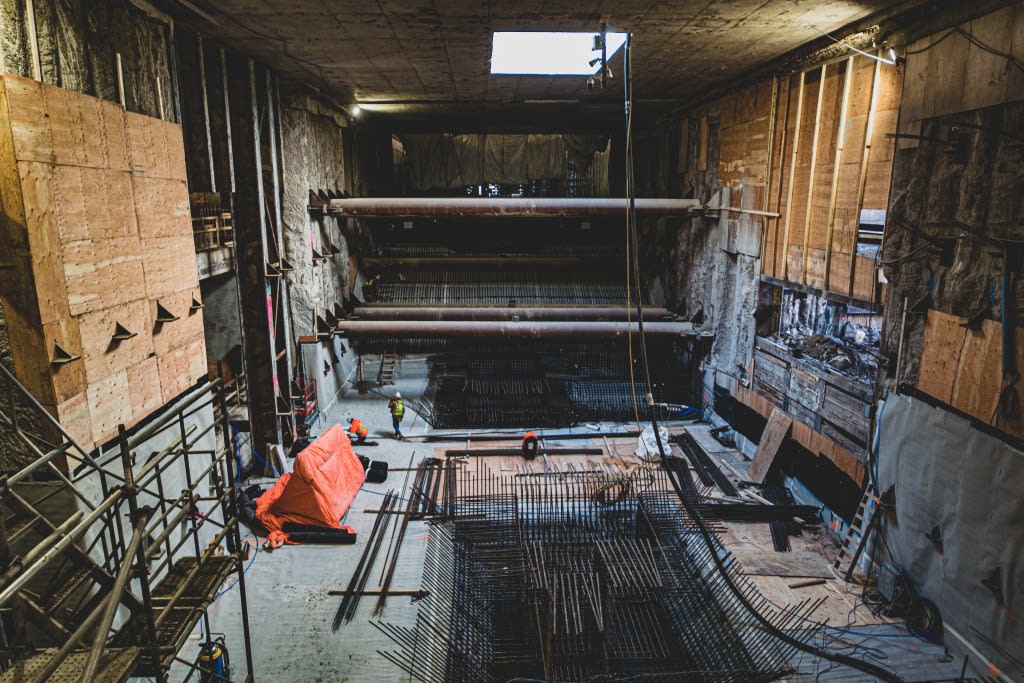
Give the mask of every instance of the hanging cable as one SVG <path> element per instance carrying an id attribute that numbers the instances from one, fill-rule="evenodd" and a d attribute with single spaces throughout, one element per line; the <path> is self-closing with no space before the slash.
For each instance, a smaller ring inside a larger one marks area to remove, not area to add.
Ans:
<path id="1" fill-rule="evenodd" d="M 683 507 L 695 523 L 702 540 L 709 549 L 711 557 L 719 574 L 735 597 L 754 618 L 762 626 L 780 640 L 795 648 L 814 655 L 861 671 L 891 683 L 903 683 L 897 675 L 877 665 L 840 653 L 830 652 L 792 636 L 775 625 L 752 604 L 731 575 L 705 522 L 684 493 L 675 477 L 668 477 Z M 631 32 L 626 34 L 624 49 L 624 91 L 625 95 L 627 220 L 632 256 L 633 284 L 637 293 L 636 308 L 638 319 L 638 333 L 641 356 L 642 372 L 650 391 L 650 375 L 643 328 L 643 310 L 640 290 L 638 245 L 635 204 L 636 197 L 633 170 L 632 123 Z M 652 397 L 648 402 L 649 419 L 653 429 L 663 468 L 667 459 L 665 446 L 660 435 Z"/>

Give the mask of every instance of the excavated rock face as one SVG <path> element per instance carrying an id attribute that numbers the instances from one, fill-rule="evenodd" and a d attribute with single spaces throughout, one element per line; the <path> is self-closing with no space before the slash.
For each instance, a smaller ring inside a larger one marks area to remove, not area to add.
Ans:
<path id="1" fill-rule="evenodd" d="M 342 190 L 346 185 L 342 131 L 336 119 L 309 111 L 305 99 L 283 102 L 282 111 L 283 159 L 284 166 L 283 217 L 286 258 L 296 269 L 288 275 L 290 302 L 296 335 L 314 334 L 314 312 L 322 314 L 348 294 L 349 270 L 349 248 L 347 239 L 337 218 L 325 217 L 317 221 L 311 220 L 307 207 L 310 190 Z M 316 264 L 313 259 L 314 250 L 327 258 Z M 339 252 L 332 255 L 332 247 Z"/>

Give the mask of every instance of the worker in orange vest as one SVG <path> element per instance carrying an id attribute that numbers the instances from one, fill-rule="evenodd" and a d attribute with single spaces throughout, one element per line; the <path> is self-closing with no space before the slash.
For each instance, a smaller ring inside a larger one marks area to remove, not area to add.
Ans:
<path id="1" fill-rule="evenodd" d="M 532 431 L 528 431 L 524 436 L 522 443 L 522 447 L 523 457 L 527 459 L 533 459 L 537 455 L 539 448 L 539 439 L 536 433 Z"/>
<path id="2" fill-rule="evenodd" d="M 358 418 L 349 418 L 349 427 L 348 432 L 353 435 L 355 435 L 354 443 L 361 443 L 365 442 L 369 431 L 367 425 Z"/>

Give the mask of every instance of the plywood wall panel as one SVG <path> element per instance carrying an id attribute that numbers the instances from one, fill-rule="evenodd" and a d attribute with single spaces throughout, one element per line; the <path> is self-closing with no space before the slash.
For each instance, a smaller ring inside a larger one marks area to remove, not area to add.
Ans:
<path id="1" fill-rule="evenodd" d="M 14 143 L 15 158 L 20 161 L 31 161 L 52 163 L 54 157 L 52 137 L 47 122 L 47 117 L 42 95 L 42 84 L 30 79 L 5 76 L 3 80 L 5 93 L 11 111 L 16 113 L 9 120 Z"/>
<path id="2" fill-rule="evenodd" d="M 925 344 L 920 363 L 920 371 L 916 386 L 922 391 L 948 404 L 951 400 L 958 367 L 967 332 L 961 325 L 962 319 L 936 310 L 929 310 L 925 327 Z"/>
<path id="3" fill-rule="evenodd" d="M 138 419 L 144 417 L 159 408 L 164 403 L 160 383 L 158 358 L 154 356 L 148 358 L 137 364 L 127 368 L 127 379 L 129 387 L 130 401 L 132 408 L 133 418 Z"/>
<path id="4" fill-rule="evenodd" d="M 171 294 L 159 299 L 150 299 L 147 304 L 154 348 L 157 355 L 165 355 L 173 350 L 187 345 L 196 339 L 204 336 L 203 318 L 201 310 L 189 312 L 189 307 L 194 296 L 198 299 L 198 292 L 191 290 Z M 173 315 L 178 316 L 178 320 L 156 325 L 156 306 L 158 301 Z"/>
<path id="5" fill-rule="evenodd" d="M 130 181 L 131 191 L 134 196 L 135 215 L 132 219 L 137 222 L 139 235 L 142 239 L 156 237 L 191 236 L 191 212 L 187 187 L 184 181 L 170 179 L 154 178 L 133 174 Z"/>
<path id="6" fill-rule="evenodd" d="M 163 398 L 165 402 L 169 401 L 186 390 L 207 373 L 207 365 L 204 339 L 200 338 L 193 341 L 186 346 L 176 349 L 158 358 L 161 388 Z"/>
<path id="7" fill-rule="evenodd" d="M 43 324 L 56 321 L 68 315 L 67 288 L 64 276 L 64 262 L 54 213 L 53 182 L 52 165 L 34 162 L 18 162 L 17 167 L 21 184 L 21 196 L 28 235 L 34 282 L 39 305 L 40 319 Z"/>
<path id="8" fill-rule="evenodd" d="M 82 345 L 78 319 L 68 316 L 43 325 L 43 342 L 47 362 L 54 358 L 56 343 L 70 355 L 82 356 Z M 87 384 L 84 365 L 80 360 L 69 363 L 51 367 L 51 373 L 54 396 L 57 402 L 61 402 L 70 397 L 84 392 Z"/>
<path id="9" fill-rule="evenodd" d="M 145 299 L 106 308 L 79 316 L 84 364 L 87 378 L 90 384 L 104 380 L 107 376 L 141 362 L 154 352 L 150 328 L 150 317 Z M 112 345 L 112 337 L 118 323 L 137 336 Z"/>
<path id="10" fill-rule="evenodd" d="M 71 435 L 78 445 L 88 452 L 97 445 L 93 438 L 92 421 L 90 413 L 88 397 L 85 390 L 57 404 L 56 411 L 63 429 Z"/>
<path id="11" fill-rule="evenodd" d="M 965 335 L 950 402 L 953 407 L 987 422 L 991 422 L 996 412 L 1001 385 L 1001 370 L 999 361 L 1001 352 L 1001 326 L 997 321 L 985 320 L 980 330 L 970 331 Z"/>
<path id="12" fill-rule="evenodd" d="M 67 285 L 67 293 L 71 314 L 78 315 L 118 305 L 144 296 L 143 283 L 143 261 L 139 239 L 133 237 L 82 240 L 64 245 L 64 269 Z"/>
<path id="13" fill-rule="evenodd" d="M 134 236 L 138 231 L 132 197 L 131 177 L 128 172 L 75 166 L 53 166 L 53 187 L 57 225 L 63 242 Z"/>
<path id="14" fill-rule="evenodd" d="M 142 258 L 145 270 L 145 295 L 152 300 L 174 293 L 199 286 L 194 256 L 194 242 L 191 234 L 186 236 L 162 237 L 141 240 Z M 188 260 L 181 257 L 187 254 Z"/>
<path id="15" fill-rule="evenodd" d="M 93 439 L 98 443 L 102 443 L 116 436 L 118 424 L 132 424 L 132 404 L 126 370 L 122 370 L 95 383 L 89 385 L 87 392 L 90 419 Z"/>

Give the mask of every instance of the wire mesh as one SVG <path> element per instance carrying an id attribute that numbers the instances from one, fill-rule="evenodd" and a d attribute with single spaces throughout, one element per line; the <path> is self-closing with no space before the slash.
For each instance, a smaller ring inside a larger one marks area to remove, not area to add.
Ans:
<path id="1" fill-rule="evenodd" d="M 448 509 L 431 523 L 423 580 L 432 597 L 422 603 L 413 629 L 378 622 L 374 624 L 400 647 L 380 653 L 419 681 L 535 680 L 580 681 L 618 679 L 672 681 L 767 681 L 786 675 L 792 648 L 757 626 L 714 567 L 712 551 L 727 559 L 731 579 L 748 599 L 781 628 L 818 606 L 807 602 L 787 611 L 775 611 L 739 572 L 720 543 L 710 550 L 697 536 L 695 521 L 687 517 L 661 469 L 527 472 L 499 476 L 475 461 L 451 477 Z"/>

